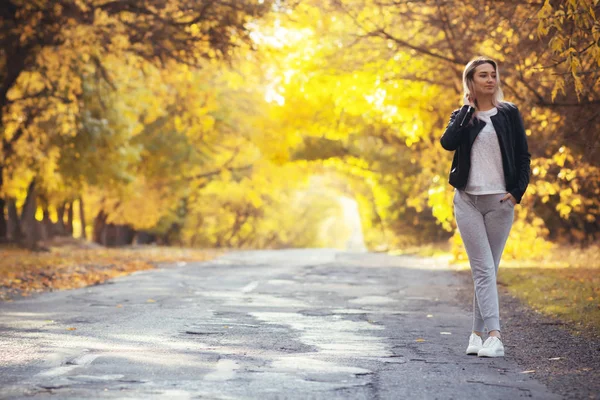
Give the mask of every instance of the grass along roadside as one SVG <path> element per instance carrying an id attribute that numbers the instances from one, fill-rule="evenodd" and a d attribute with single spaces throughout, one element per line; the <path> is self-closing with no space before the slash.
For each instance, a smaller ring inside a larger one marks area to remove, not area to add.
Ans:
<path id="1" fill-rule="evenodd" d="M 520 299 L 534 310 L 555 318 L 565 323 L 568 328 L 577 333 L 585 333 L 600 338 L 600 246 L 596 245 L 586 249 L 570 248 L 559 248 L 552 252 L 552 256 L 542 261 L 521 262 L 511 261 L 503 262 L 499 274 L 499 283 L 505 285 L 511 294 Z"/>
<path id="2" fill-rule="evenodd" d="M 541 260 L 502 260 L 497 281 L 502 285 L 515 297 L 534 310 L 558 320 L 575 333 L 581 333 L 600 338 L 600 244 L 583 249 L 576 247 L 563 247 L 557 246 Z M 412 248 L 408 251 L 395 251 L 390 254 L 409 254 L 427 257 L 439 258 L 441 263 L 453 259 L 448 246 L 428 245 L 421 248 Z M 460 271 L 466 271 L 470 269 L 468 262 L 450 262 L 451 268 Z"/>
<path id="3" fill-rule="evenodd" d="M 99 247 L 87 242 L 71 240 L 66 242 L 46 244 L 50 252 L 32 252 L 12 246 L 0 246 L 0 301 L 10 301 L 15 297 L 48 291 L 71 289 L 99 284 L 111 279 L 138 271 L 152 269 L 162 263 L 206 261 L 221 255 L 224 251 L 154 246 L 140 246 L 124 248 L 109 248 Z"/>

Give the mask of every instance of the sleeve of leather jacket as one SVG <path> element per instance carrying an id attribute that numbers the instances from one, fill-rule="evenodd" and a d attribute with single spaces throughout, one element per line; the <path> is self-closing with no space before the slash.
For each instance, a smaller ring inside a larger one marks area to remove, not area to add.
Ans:
<path id="1" fill-rule="evenodd" d="M 517 174 L 517 185 L 510 193 L 514 196 L 518 203 L 520 203 L 523 196 L 529 183 L 530 177 L 530 164 L 531 156 L 528 149 L 527 139 L 522 116 L 518 109 L 515 108 L 514 126 L 515 132 L 515 159 Z"/>
<path id="2" fill-rule="evenodd" d="M 475 108 L 471 106 L 466 105 L 451 114 L 450 120 L 440 140 L 440 142 L 443 148 L 450 151 L 456 150 L 461 143 L 467 138 L 467 135 L 462 134 L 464 129 L 470 121 L 472 116 L 475 111 Z"/>

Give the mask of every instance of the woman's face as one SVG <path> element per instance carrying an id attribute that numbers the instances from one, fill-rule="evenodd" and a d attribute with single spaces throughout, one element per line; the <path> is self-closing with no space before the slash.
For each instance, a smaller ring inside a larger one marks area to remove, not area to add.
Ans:
<path id="1" fill-rule="evenodd" d="M 497 87 L 497 83 L 496 72 L 491 64 L 485 63 L 476 67 L 473 77 L 473 88 L 475 92 L 475 97 L 490 96 L 494 94 Z"/>

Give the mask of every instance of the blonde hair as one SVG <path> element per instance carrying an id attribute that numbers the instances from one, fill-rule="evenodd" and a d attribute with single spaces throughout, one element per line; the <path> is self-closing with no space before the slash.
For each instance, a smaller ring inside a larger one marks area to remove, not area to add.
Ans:
<path id="1" fill-rule="evenodd" d="M 465 67 L 463 73 L 463 89 L 465 97 L 473 93 L 473 79 L 476 68 L 481 65 L 487 63 L 493 66 L 494 70 L 496 73 L 496 90 L 492 99 L 493 105 L 497 107 L 501 106 L 503 101 L 504 95 L 500 83 L 500 74 L 499 69 L 495 61 L 482 55 L 471 60 Z M 477 106 L 476 99 L 475 100 L 476 107 Z"/>

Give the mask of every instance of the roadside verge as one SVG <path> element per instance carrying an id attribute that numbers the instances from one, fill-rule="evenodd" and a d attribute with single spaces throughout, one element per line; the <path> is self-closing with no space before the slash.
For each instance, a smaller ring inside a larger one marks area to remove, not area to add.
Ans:
<path id="1" fill-rule="evenodd" d="M 119 248 L 106 248 L 75 239 L 46 246 L 50 251 L 40 252 L 33 252 L 15 247 L 7 246 L 0 247 L 0 301 L 12 301 L 12 299 L 42 292 L 71 289 L 100 284 L 110 279 L 130 274 L 137 271 L 152 269 L 160 265 L 205 261 L 216 258 L 225 252 L 211 249 L 196 249 L 156 246 L 139 246 Z"/>

